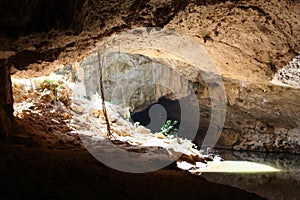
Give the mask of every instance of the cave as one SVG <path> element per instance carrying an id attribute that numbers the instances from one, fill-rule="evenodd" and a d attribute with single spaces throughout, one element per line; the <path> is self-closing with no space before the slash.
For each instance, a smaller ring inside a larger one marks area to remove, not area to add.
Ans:
<path id="1" fill-rule="evenodd" d="M 80 0 L 69 0 L 45 2 L 41 0 L 11 1 L 0 0 L 0 174 L 0 199 L 13 199 L 41 198 L 50 199 L 163 199 L 167 198 L 250 199 L 298 199 L 300 183 L 300 141 L 299 137 L 300 131 L 300 43 L 300 5 L 298 1 L 286 0 L 264 1 L 221 0 L 195 1 L 171 0 L 163 2 L 158 0 L 143 1 L 127 0 L 114 1 Z"/>
<path id="2" fill-rule="evenodd" d="M 151 122 L 152 122 L 151 118 L 161 118 L 164 120 L 158 120 L 160 121 L 173 120 L 171 121 L 177 120 L 179 123 L 176 125 L 177 129 L 180 124 L 180 109 L 179 105 L 178 100 L 171 100 L 163 97 L 158 100 L 158 102 L 139 112 L 137 112 L 133 111 L 131 118 L 132 123 L 134 123 L 138 122 L 143 126 L 149 126 L 152 132 L 154 132 L 154 133 L 159 131 L 163 124 L 157 124 L 159 125 L 154 124 L 151 127 Z M 159 113 L 161 105 L 165 111 L 166 112 L 160 112 Z"/>
<path id="3" fill-rule="evenodd" d="M 149 106 L 145 109 L 141 110 L 138 108 L 132 112 L 130 121 L 133 123 L 137 122 L 144 126 L 148 128 L 154 133 L 159 132 L 165 121 L 170 120 L 179 122 L 175 125 L 176 129 L 180 127 L 181 115 L 180 109 L 185 109 L 189 112 L 193 112 L 193 107 L 185 106 L 186 107 L 180 106 L 179 100 L 174 100 L 163 97 L 160 97 L 157 102 Z M 204 115 L 203 111 L 202 117 L 200 117 L 198 129 L 196 134 L 194 138 L 189 138 L 196 144 L 199 149 L 202 145 L 204 138 L 206 135 L 209 126 L 209 122 L 211 111 L 208 107 Z M 190 131 L 186 127 L 182 132 Z M 182 137 L 185 135 L 181 135 L 178 131 L 177 135 Z M 190 104 L 185 104 L 188 105 Z"/>

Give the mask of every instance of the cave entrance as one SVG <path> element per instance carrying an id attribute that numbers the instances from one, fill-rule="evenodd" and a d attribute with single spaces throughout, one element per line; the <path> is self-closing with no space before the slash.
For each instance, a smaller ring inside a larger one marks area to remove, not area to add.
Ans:
<path id="1" fill-rule="evenodd" d="M 97 53 L 93 54 L 78 64 L 77 80 L 79 80 L 75 86 L 74 91 L 76 98 L 86 98 L 92 101 L 99 98 L 99 94 L 101 94 L 99 83 L 99 74 L 102 73 L 102 78 L 105 100 L 113 105 L 120 106 L 123 110 L 121 114 L 125 119 L 129 119 L 127 110 L 131 110 L 132 122 L 139 122 L 145 127 L 151 129 L 155 134 L 168 120 L 180 122 L 176 126 L 180 127 L 178 133 L 185 138 L 192 140 L 195 136 L 198 129 L 199 119 L 199 103 L 196 93 L 200 94 L 207 88 L 198 70 L 193 66 L 174 56 L 168 58 L 169 54 L 165 53 L 166 57 L 162 57 L 163 53 L 151 49 L 143 54 L 108 51 L 101 54 Z M 188 79 L 191 74 L 193 75 L 193 80 Z M 154 55 L 156 52 L 160 57 Z M 140 113 L 138 112 L 145 110 L 145 112 Z"/>
<path id="2" fill-rule="evenodd" d="M 167 120 L 178 121 L 178 122 L 174 127 L 179 128 L 181 124 L 181 110 L 183 109 L 190 114 L 189 115 L 188 121 L 191 118 L 196 117 L 195 115 L 199 114 L 200 116 L 199 124 L 198 124 L 195 137 L 190 139 L 200 148 L 207 133 L 207 132 L 211 118 L 211 114 L 210 99 L 199 99 L 200 113 L 197 113 L 194 108 L 189 102 L 189 97 L 184 97 L 180 99 L 172 99 L 165 97 L 160 97 L 158 101 L 152 104 L 146 106 L 142 106 L 138 107 L 132 111 L 130 120 L 133 124 L 137 122 L 141 125 L 146 127 L 150 129 L 154 133 L 159 132 L 161 128 Z M 195 129 L 189 127 L 189 121 L 183 122 L 188 125 L 180 128 L 178 134 L 179 137 L 184 137 L 187 132 L 195 131 Z M 185 104 L 181 103 L 185 101 Z M 193 124 L 190 125 L 193 126 Z"/>
<path id="3" fill-rule="evenodd" d="M 65 105 L 73 111 L 58 113 L 62 120 L 74 120 L 75 127 L 82 119 L 71 119 L 72 112 L 80 115 L 85 112 L 93 116 L 99 116 L 101 112 L 98 107 L 90 104 L 93 99 L 99 99 L 100 94 L 99 87 L 99 75 L 103 79 L 103 83 L 106 101 L 121 107 L 123 114 L 129 108 L 133 109 L 132 121 L 138 120 L 138 116 L 143 116 L 139 119 L 146 128 L 150 123 L 149 118 L 151 108 L 165 108 L 165 118 L 150 129 L 155 133 L 167 119 L 178 120 L 179 134 L 188 139 L 194 139 L 199 129 L 199 118 L 203 111 L 199 112 L 199 99 L 218 99 L 210 104 L 214 109 L 214 114 L 203 115 L 203 119 L 209 119 L 203 123 L 206 127 L 212 121 L 212 127 L 217 127 L 209 131 L 218 136 L 223 125 L 225 112 L 223 108 L 226 97 L 222 82 L 217 74 L 216 70 L 207 53 L 195 42 L 172 31 L 149 32 L 141 29 L 111 38 L 92 51 L 90 55 L 83 60 L 72 65 L 71 76 L 75 81 L 73 100 Z M 48 81 L 48 91 L 44 90 L 41 96 L 32 95 L 36 100 L 33 106 L 27 95 L 27 109 L 16 114 L 23 118 L 29 112 L 36 116 L 32 121 L 39 118 L 49 122 L 49 127 L 41 126 L 46 129 L 45 131 L 54 130 L 61 125 L 60 121 L 53 119 L 40 112 L 44 105 L 39 103 L 43 100 L 51 111 L 64 106 L 60 103 L 62 98 L 58 96 L 64 90 L 64 84 L 56 83 L 53 91 L 52 83 Z M 28 85 L 38 88 L 40 83 L 31 81 Z M 214 145 L 215 138 L 208 140 L 208 145 Z M 147 111 L 148 107 L 148 114 L 144 115 L 139 112 L 143 110 Z M 181 45 L 173 42 L 178 40 Z M 58 105 L 49 103 L 55 101 Z M 142 110 L 140 105 L 146 105 Z M 144 37 L 143 43 L 139 40 Z M 155 115 L 154 120 L 160 117 Z M 99 70 L 102 69 L 102 77 Z M 178 101 L 181 109 L 178 109 Z M 213 121 L 210 116 L 215 117 Z M 83 109 L 82 105 L 87 105 Z"/>
<path id="4" fill-rule="evenodd" d="M 198 104 L 198 99 L 193 92 L 201 92 L 205 87 L 199 82 L 191 82 L 187 80 L 184 73 L 178 73 L 178 65 L 190 68 L 191 66 L 180 61 L 173 61 L 173 66 L 167 66 L 164 59 L 155 59 L 139 54 L 131 54 L 116 52 L 108 52 L 104 60 L 103 72 L 105 92 L 105 98 L 109 103 L 118 105 L 125 109 L 129 106 L 132 110 L 130 118 L 131 123 L 139 122 L 143 126 L 150 129 L 152 133 L 159 132 L 162 127 L 167 120 L 175 121 L 179 122 L 174 127 L 179 129 L 177 136 L 193 140 L 198 129 L 198 121 L 193 119 L 199 119 Z M 100 99 L 99 74 L 98 62 L 97 57 L 90 57 L 80 63 L 73 65 L 68 65 L 60 69 L 56 70 L 48 76 L 24 79 L 25 78 L 13 78 L 13 85 L 15 105 L 15 115 L 25 123 L 39 129 L 44 133 L 52 133 L 56 135 L 63 133 L 67 133 L 77 128 L 75 124 L 83 120 L 79 117 L 73 120 L 73 115 L 80 115 L 84 112 L 90 112 L 88 117 L 99 116 L 100 112 L 95 114 L 97 107 L 83 107 L 85 101 L 91 102 L 96 99 Z"/>
<path id="5" fill-rule="evenodd" d="M 196 97 L 195 101 L 198 101 L 197 97 L 210 102 L 210 106 L 207 110 L 211 110 L 211 114 L 204 113 L 203 118 L 208 119 L 208 122 L 199 122 L 199 117 L 202 116 L 202 111 L 194 116 L 189 113 L 187 113 L 185 109 L 181 109 L 181 114 L 180 127 L 189 120 L 194 122 L 188 124 L 194 126 L 197 132 L 199 126 L 208 126 L 208 128 L 201 128 L 201 130 L 207 130 L 203 143 L 203 147 L 210 147 L 215 146 L 221 134 L 225 120 L 226 112 L 226 97 L 225 90 L 222 78 L 219 74 L 218 70 L 207 52 L 193 39 L 185 36 L 173 30 L 165 29 L 139 28 L 122 32 L 111 37 L 104 41 L 96 48 L 91 52 L 102 56 L 102 66 L 116 66 L 117 62 L 123 63 L 122 68 L 111 68 L 116 74 L 106 82 L 108 86 L 113 86 L 111 90 L 105 93 L 111 96 L 113 101 L 118 99 L 118 104 L 124 107 L 132 107 L 128 103 L 132 92 L 139 86 L 150 81 L 160 84 L 175 85 L 175 90 L 176 98 L 171 98 L 180 100 L 185 97 L 189 96 L 193 93 Z M 162 97 L 168 97 L 169 93 L 158 89 L 154 99 L 150 99 L 150 104 Z M 158 63 L 167 66 L 155 69 L 147 64 L 147 58 Z M 120 52 L 110 59 L 105 59 L 107 52 Z M 193 91 L 191 93 L 184 89 L 187 84 L 190 84 Z M 169 75 L 172 70 L 179 74 L 175 77 Z M 126 53 L 128 62 L 123 62 L 125 57 Z M 137 98 L 138 102 L 144 103 Z M 208 105 L 204 103 L 204 108 Z M 93 60 L 91 55 L 91 61 Z"/>
<path id="6" fill-rule="evenodd" d="M 147 127 L 154 133 L 159 132 L 161 128 L 167 120 L 175 121 L 175 120 L 179 122 L 174 126 L 179 129 L 181 118 L 181 110 L 180 105 L 178 100 L 172 100 L 165 97 L 161 97 L 157 102 L 149 106 L 145 109 L 141 111 L 138 107 L 131 113 L 131 117 L 130 122 L 134 123 L 138 122 L 141 125 Z"/>

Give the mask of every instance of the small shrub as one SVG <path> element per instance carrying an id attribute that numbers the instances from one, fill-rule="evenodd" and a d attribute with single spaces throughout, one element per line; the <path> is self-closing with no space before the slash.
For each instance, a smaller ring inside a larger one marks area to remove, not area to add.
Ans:
<path id="1" fill-rule="evenodd" d="M 56 99 L 54 100 L 64 103 L 67 107 L 71 105 L 70 92 L 70 91 L 64 82 L 60 80 L 56 80 L 46 79 L 41 83 L 41 88 L 43 89 L 47 89 L 51 91 L 55 97 Z"/>
<path id="2" fill-rule="evenodd" d="M 167 120 L 160 130 L 159 133 L 160 133 L 166 136 L 177 136 L 178 129 L 174 126 L 179 122 L 176 120 L 175 120 L 172 122 L 171 120 Z"/>

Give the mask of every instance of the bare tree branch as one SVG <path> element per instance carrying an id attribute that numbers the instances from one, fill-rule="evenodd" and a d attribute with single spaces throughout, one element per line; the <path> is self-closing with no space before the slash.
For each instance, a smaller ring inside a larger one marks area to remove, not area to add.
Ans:
<path id="1" fill-rule="evenodd" d="M 102 71 L 101 56 L 99 52 L 98 53 L 98 60 L 99 64 L 100 80 L 100 88 L 101 92 L 102 106 L 103 112 L 105 119 L 107 127 L 108 137 L 112 136 L 110 128 L 109 119 L 107 114 L 105 102 L 104 91 L 103 86 L 102 75 Z"/>

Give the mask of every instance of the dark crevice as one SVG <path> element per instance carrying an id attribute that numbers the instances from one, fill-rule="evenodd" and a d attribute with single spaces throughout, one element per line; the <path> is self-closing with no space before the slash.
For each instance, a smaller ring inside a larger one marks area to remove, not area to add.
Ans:
<path id="1" fill-rule="evenodd" d="M 21 70 L 25 70 L 28 65 L 35 63 L 44 61 L 48 62 L 52 62 L 56 60 L 59 56 L 62 51 L 64 51 L 64 48 L 58 48 L 56 49 L 51 49 L 44 52 L 38 52 L 27 50 L 21 52 L 16 54 L 16 55 L 10 57 L 7 64 L 9 66 L 14 66 L 16 69 Z"/>
<path id="2" fill-rule="evenodd" d="M 154 10 L 154 8 L 150 5 L 149 4 L 149 0 L 148 0 L 141 1 L 137 1 L 133 3 L 130 9 L 133 12 L 127 16 L 123 18 L 126 23 L 127 24 L 131 24 L 134 22 L 135 25 L 144 26 L 158 26 L 162 27 L 170 22 L 176 15 L 179 11 L 181 11 L 185 10 L 185 9 L 189 3 L 188 1 L 182 0 L 176 1 L 172 1 L 171 4 L 165 5 L 161 7 L 159 7 Z M 144 17 L 143 18 L 143 13 L 153 13 L 153 18 L 152 18 L 148 20 Z"/>
<path id="3" fill-rule="evenodd" d="M 151 0 L 135 0 L 132 5 L 131 5 L 129 10 L 135 12 L 137 12 L 145 8 L 150 1 Z"/>
<path id="4" fill-rule="evenodd" d="M 229 0 L 196 0 L 193 2 L 197 5 L 205 6 L 218 4 L 223 3 L 225 3 Z M 237 3 L 241 0 L 232 0 L 229 2 L 236 3 Z"/>
<path id="5" fill-rule="evenodd" d="M 19 35 L 24 35 L 29 34 L 33 32 L 43 32 L 51 30 L 49 29 L 66 30 L 70 28 L 76 28 L 77 24 L 75 19 L 77 14 L 77 11 L 80 10 L 84 1 L 80 0 L 54 0 L 50 1 L 38 0 L 31 0 L 23 1 L 11 0 L 9 4 L 4 0 L 0 0 L 0 34 L 4 35 L 8 37 L 16 37 Z"/>
<path id="6" fill-rule="evenodd" d="M 247 6 L 239 5 L 241 6 L 237 6 L 237 8 L 239 8 L 243 10 L 246 10 L 251 9 L 256 11 L 262 16 L 266 17 L 267 20 L 272 20 L 272 17 L 268 14 L 270 13 L 268 13 L 261 8 L 260 7 L 251 5 Z"/>

